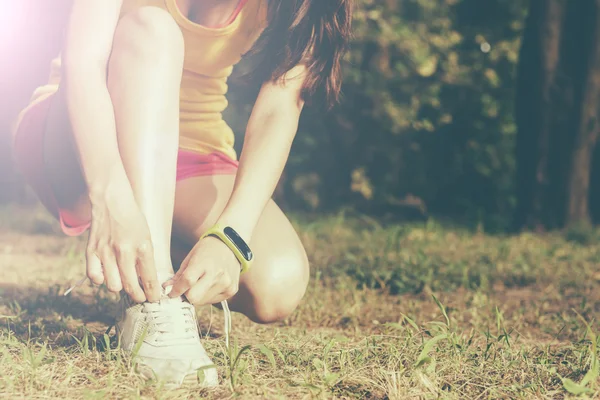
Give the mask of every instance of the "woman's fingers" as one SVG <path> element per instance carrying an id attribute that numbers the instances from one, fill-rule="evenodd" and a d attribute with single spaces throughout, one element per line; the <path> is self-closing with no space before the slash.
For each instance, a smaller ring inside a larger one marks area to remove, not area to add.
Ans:
<path id="1" fill-rule="evenodd" d="M 160 300 L 160 285 L 156 274 L 152 245 L 139 246 L 139 250 L 134 247 L 121 244 L 111 251 L 102 251 L 102 257 L 98 257 L 95 251 L 90 250 L 86 251 L 86 261 L 87 275 L 93 283 L 98 285 L 105 283 L 109 291 L 117 293 L 123 290 L 128 294 L 133 301 L 140 303 L 147 300 L 153 302 Z"/>
<path id="2" fill-rule="evenodd" d="M 86 270 L 87 276 L 94 284 L 99 285 L 103 284 L 105 279 L 104 280 L 104 275 L 102 267 L 102 263 L 95 253 L 90 250 L 86 251 Z"/>
<path id="3" fill-rule="evenodd" d="M 206 304 L 207 294 L 217 286 L 218 282 L 217 283 L 210 274 L 206 273 L 201 280 L 197 281 L 190 289 L 184 292 L 185 296 L 190 303 L 196 305 L 202 305 Z"/>
<path id="4" fill-rule="evenodd" d="M 229 296 L 227 292 L 223 292 L 222 293 L 218 293 L 218 294 L 214 293 L 209 296 L 206 296 L 206 300 L 205 301 L 202 305 L 209 304 L 216 304 L 220 303 L 225 300 L 229 300 L 232 296 Z"/>
<path id="5" fill-rule="evenodd" d="M 106 286 L 110 292 L 116 293 L 120 292 L 123 288 L 120 274 L 116 259 L 112 253 L 108 252 L 103 254 L 101 260 L 104 274 L 105 282 Z"/>
<path id="6" fill-rule="evenodd" d="M 195 285 L 199 284 L 198 280 L 206 280 L 205 270 L 196 268 L 195 269 L 192 263 L 178 277 L 172 280 L 172 288 L 168 296 L 172 298 L 178 297 L 182 295 Z"/>
<path id="7" fill-rule="evenodd" d="M 214 283 L 211 287 L 199 288 L 196 285 L 185 294 L 191 304 L 199 305 L 214 304 L 219 303 L 224 300 L 228 300 L 238 292 L 239 283 L 234 283 L 229 275 L 224 273 L 218 275 L 212 280 Z"/>
<path id="8" fill-rule="evenodd" d="M 229 297 L 225 296 L 222 289 L 220 284 L 218 282 L 214 282 L 212 286 L 208 287 L 208 285 L 201 287 L 198 284 L 188 291 L 185 295 L 189 302 L 195 305 L 200 306 L 210 304 L 214 304 L 218 303 L 223 300 L 227 300 Z"/>
<path id="9" fill-rule="evenodd" d="M 166 290 L 168 289 L 167 288 L 171 287 L 171 289 L 167 291 L 169 297 L 176 297 L 171 295 L 171 293 L 175 284 L 180 278 L 187 269 L 189 265 L 189 262 L 192 257 L 192 253 L 189 253 L 181 264 L 178 270 L 173 277 L 162 284 L 162 287 Z"/>
<path id="10" fill-rule="evenodd" d="M 174 284 L 181 276 L 187 269 L 190 261 L 193 256 L 193 252 L 190 252 L 184 259 L 179 268 L 173 277 L 167 281 L 163 283 L 162 287 L 165 288 L 165 289 L 170 286 L 172 287 Z"/>
<path id="11" fill-rule="evenodd" d="M 131 247 L 121 247 L 116 251 L 118 267 L 120 274 L 123 289 L 134 302 L 141 303 L 146 301 L 146 297 L 140 285 L 136 269 L 137 256 Z"/>

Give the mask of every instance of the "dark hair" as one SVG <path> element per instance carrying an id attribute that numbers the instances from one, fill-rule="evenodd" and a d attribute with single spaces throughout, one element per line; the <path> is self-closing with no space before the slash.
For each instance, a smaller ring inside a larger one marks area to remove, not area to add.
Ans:
<path id="1" fill-rule="evenodd" d="M 261 82 L 280 80 L 291 69 L 300 64 L 306 65 L 308 72 L 302 91 L 302 98 L 306 100 L 320 94 L 328 104 L 332 105 L 339 101 L 341 85 L 341 60 L 347 48 L 351 32 L 351 23 L 352 13 L 351 0 L 268 0 L 268 26 L 249 53 L 250 57 L 256 60 L 245 78 L 257 79 Z"/>

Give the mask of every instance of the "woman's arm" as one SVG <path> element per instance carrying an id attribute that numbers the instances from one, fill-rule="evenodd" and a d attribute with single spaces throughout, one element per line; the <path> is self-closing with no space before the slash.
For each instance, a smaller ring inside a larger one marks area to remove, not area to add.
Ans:
<path id="1" fill-rule="evenodd" d="M 106 83 L 107 67 L 121 6 L 123 0 L 74 0 L 66 35 L 66 40 L 62 55 L 63 69 L 63 82 L 69 116 L 80 161 L 92 201 L 104 195 L 111 181 L 115 179 L 122 180 L 126 175 L 119 155 L 113 107 Z"/>
<path id="2" fill-rule="evenodd" d="M 121 159 L 118 144 L 114 109 L 107 85 L 107 70 L 121 8 L 122 0 L 74 0 L 67 30 L 66 42 L 62 53 L 63 69 L 63 80 L 61 88 L 64 92 L 75 144 L 83 174 L 87 184 L 92 210 L 92 225 L 86 251 L 87 275 L 96 284 L 106 283 L 109 290 L 115 292 L 125 290 L 135 302 L 156 301 L 161 297 L 155 268 L 152 244 L 146 221 L 138 207 Z M 141 277 L 145 291 L 139 283 Z"/>
<path id="3" fill-rule="evenodd" d="M 301 90 L 307 69 L 303 66 L 298 66 L 289 71 L 281 81 L 263 84 L 248 124 L 239 167 L 233 191 L 229 201 L 217 222 L 223 226 L 232 226 L 248 243 L 264 209 L 271 197 L 280 178 L 296 133 L 299 119 L 304 103 L 301 98 Z M 173 286 L 168 296 L 175 297 L 184 294 L 194 304 L 202 304 L 217 303 L 234 295 L 238 289 L 240 269 L 239 264 L 230 250 L 217 240 L 208 239 L 198 242 L 186 258 L 174 278 L 164 284 L 164 287 Z M 219 269 L 225 273 L 218 273 Z"/>
<path id="4" fill-rule="evenodd" d="M 225 226 L 232 226 L 246 241 L 250 240 L 254 229 L 282 174 L 292 143 L 297 131 L 299 119 L 304 103 L 301 98 L 301 91 L 307 69 L 301 65 L 292 69 L 279 82 L 269 82 L 263 85 L 254 107 L 248 124 L 238 172 L 231 197 L 218 222 Z"/>

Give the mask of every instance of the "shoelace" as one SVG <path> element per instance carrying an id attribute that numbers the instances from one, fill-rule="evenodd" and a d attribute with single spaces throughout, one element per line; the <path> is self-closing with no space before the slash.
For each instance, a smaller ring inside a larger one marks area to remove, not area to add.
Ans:
<path id="1" fill-rule="evenodd" d="M 149 334 L 158 333 L 156 339 L 159 345 L 182 344 L 188 342 L 194 342 L 197 338 L 197 328 L 195 324 L 193 306 L 178 299 L 165 299 L 155 303 L 145 303 L 142 305 L 144 312 L 150 316 L 149 321 Z"/>
<path id="2" fill-rule="evenodd" d="M 195 312 L 191 304 L 183 302 L 166 302 L 161 304 L 149 303 L 144 303 L 145 310 L 154 314 L 154 323 L 155 329 L 160 329 L 165 341 L 168 336 L 168 343 L 172 340 L 187 340 L 194 339 L 197 331 L 197 326 L 190 327 L 191 331 L 186 328 L 185 333 L 173 334 L 169 328 L 177 321 L 183 326 L 188 325 L 195 325 L 193 316 L 186 311 L 182 312 L 182 307 L 186 307 L 189 312 Z M 231 314 L 227 300 L 221 302 L 224 315 L 224 332 L 227 352 L 229 352 L 230 342 L 230 334 L 232 326 Z M 89 278 L 85 277 L 77 282 L 63 294 L 66 296 L 85 282 Z M 169 309 L 172 313 L 168 313 Z M 112 329 L 112 325 L 108 330 Z"/>

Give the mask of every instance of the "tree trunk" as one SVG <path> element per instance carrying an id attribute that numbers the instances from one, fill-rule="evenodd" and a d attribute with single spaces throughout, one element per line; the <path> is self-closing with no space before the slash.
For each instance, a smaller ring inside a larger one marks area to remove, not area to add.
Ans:
<path id="1" fill-rule="evenodd" d="M 538 228 L 545 226 L 549 183 L 550 179 L 548 169 L 550 153 L 550 143 L 554 112 L 552 98 L 552 89 L 555 83 L 560 57 L 562 30 L 566 5 L 566 0 L 532 0 L 520 55 L 518 78 L 516 119 L 519 130 L 517 141 L 516 155 L 517 167 L 517 194 L 518 204 L 515 216 L 515 226 L 518 230 L 523 227 Z"/>
<path id="2" fill-rule="evenodd" d="M 599 120 L 600 100 L 600 0 L 595 0 L 595 13 L 592 23 L 594 28 L 590 29 L 591 39 L 588 54 L 587 74 L 583 88 L 579 125 L 576 132 L 575 143 L 569 177 L 568 194 L 566 221 L 567 225 L 582 223 L 587 224 L 591 223 L 589 208 L 590 176 L 592 157 L 600 128 Z"/>
<path id="3" fill-rule="evenodd" d="M 518 205 L 515 216 L 516 228 L 553 228 L 580 223 L 590 224 L 590 177 L 594 152 L 600 129 L 600 19 L 600 0 L 567 1 L 563 0 L 532 0 L 521 52 L 517 97 L 517 122 L 519 130 L 516 149 L 517 167 L 517 193 Z"/>

